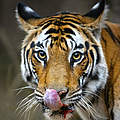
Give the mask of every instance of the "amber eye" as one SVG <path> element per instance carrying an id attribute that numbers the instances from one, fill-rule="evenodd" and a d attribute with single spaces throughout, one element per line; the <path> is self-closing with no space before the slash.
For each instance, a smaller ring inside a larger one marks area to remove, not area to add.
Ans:
<path id="1" fill-rule="evenodd" d="M 40 50 L 38 54 L 38 56 L 40 59 L 45 61 L 47 58 L 46 53 L 44 51 Z"/>
<path id="2" fill-rule="evenodd" d="M 78 52 L 74 52 L 72 56 L 72 60 L 75 62 L 79 61 L 81 57 L 81 53 L 77 51 Z"/>

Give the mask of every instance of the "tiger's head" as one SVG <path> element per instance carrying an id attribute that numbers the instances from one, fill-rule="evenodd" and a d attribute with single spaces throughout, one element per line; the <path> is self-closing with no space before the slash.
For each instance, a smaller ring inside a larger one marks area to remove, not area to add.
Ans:
<path id="1" fill-rule="evenodd" d="M 101 0 L 101 2 L 97 3 L 87 14 L 83 15 L 78 14 L 74 13 L 62 12 L 53 16 L 47 17 L 40 17 L 36 12 L 26 5 L 20 2 L 17 7 L 17 19 L 19 22 L 22 29 L 27 32 L 27 35 L 23 42 L 22 46 L 21 55 L 21 69 L 22 75 L 24 79 L 34 90 L 35 100 L 41 104 L 44 113 L 48 113 L 49 117 L 56 116 L 60 116 L 64 119 L 71 115 L 77 108 L 88 113 L 90 118 L 94 114 L 95 110 L 92 106 L 94 103 L 95 99 L 98 99 L 99 93 L 104 87 L 106 83 L 107 75 L 107 68 L 105 60 L 100 42 L 100 34 L 103 22 L 104 16 L 105 0 Z"/>

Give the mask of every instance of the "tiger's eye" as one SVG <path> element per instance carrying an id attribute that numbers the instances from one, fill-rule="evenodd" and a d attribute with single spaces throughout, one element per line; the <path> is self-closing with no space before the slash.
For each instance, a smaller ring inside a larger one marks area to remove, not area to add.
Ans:
<path id="1" fill-rule="evenodd" d="M 45 52 L 43 51 L 39 51 L 39 58 L 43 60 L 46 60 L 46 56 L 47 57 Z"/>
<path id="2" fill-rule="evenodd" d="M 73 52 L 72 58 L 73 60 L 78 61 L 81 57 L 81 56 L 80 52 L 75 52 L 74 54 Z"/>

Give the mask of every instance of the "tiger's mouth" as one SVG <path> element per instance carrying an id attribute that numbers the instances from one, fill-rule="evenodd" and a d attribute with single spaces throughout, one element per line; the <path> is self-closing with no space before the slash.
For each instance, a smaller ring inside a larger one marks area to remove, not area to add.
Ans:
<path id="1" fill-rule="evenodd" d="M 48 111 L 46 112 L 51 111 L 52 111 L 50 115 L 50 116 L 61 115 L 65 118 L 66 118 L 66 117 L 69 113 L 73 113 L 74 111 L 74 104 L 68 104 L 70 105 L 63 104 L 63 106 L 58 110 L 52 110 L 49 108 L 44 104 L 42 105 L 43 111 L 44 112 Z"/>
<path id="2" fill-rule="evenodd" d="M 49 112 L 50 112 L 50 116 L 58 115 L 62 115 L 65 119 L 66 117 L 66 115 L 73 112 L 74 110 L 74 104 L 72 103 L 68 104 L 63 101 L 63 99 L 66 95 L 68 92 L 69 91 L 62 91 L 58 92 L 54 89 L 47 89 L 43 97 L 42 106 L 42 108 L 44 113 Z"/>
<path id="3" fill-rule="evenodd" d="M 66 105 L 64 104 L 61 108 L 61 109 L 57 111 L 53 111 L 51 115 L 55 115 L 60 114 L 65 117 L 63 118 L 66 118 L 66 115 L 73 112 L 74 110 L 74 106 L 72 104 L 68 105 Z"/>

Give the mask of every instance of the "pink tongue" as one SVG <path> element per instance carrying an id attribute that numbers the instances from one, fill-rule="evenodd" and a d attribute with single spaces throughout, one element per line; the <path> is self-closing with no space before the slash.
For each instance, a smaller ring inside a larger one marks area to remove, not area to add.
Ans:
<path id="1" fill-rule="evenodd" d="M 45 94 L 44 97 L 45 106 L 46 104 L 47 106 L 48 107 L 52 110 L 59 110 L 63 105 L 58 94 L 56 90 L 52 89 L 47 89 Z"/>

